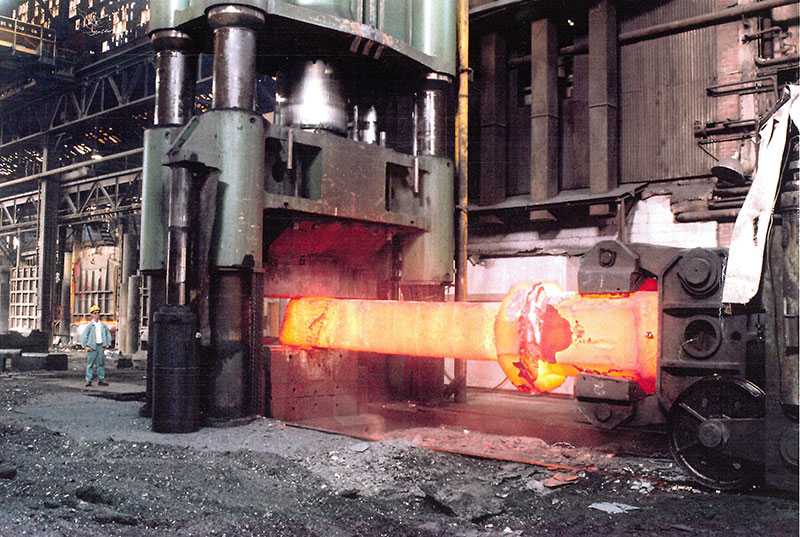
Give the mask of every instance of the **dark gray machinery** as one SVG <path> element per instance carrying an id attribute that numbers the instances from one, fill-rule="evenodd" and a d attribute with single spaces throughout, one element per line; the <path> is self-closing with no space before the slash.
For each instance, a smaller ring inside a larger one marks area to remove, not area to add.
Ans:
<path id="1" fill-rule="evenodd" d="M 761 203 L 761 232 L 757 224 L 739 236 L 751 244 L 763 233 L 763 264 L 733 256 L 735 239 L 730 250 L 720 248 L 677 248 L 607 241 L 599 243 L 583 257 L 579 273 L 580 293 L 633 293 L 649 280 L 657 280 L 659 297 L 659 343 L 656 393 L 647 395 L 635 381 L 582 373 L 577 379 L 575 392 L 580 412 L 598 428 L 612 429 L 618 426 L 666 423 L 672 455 L 695 480 L 718 489 L 735 488 L 757 481 L 785 490 L 797 490 L 798 474 L 798 138 L 796 129 L 790 128 L 786 145 L 776 153 L 774 186 L 770 189 L 758 188 L 758 177 L 747 200 L 776 198 L 774 210 L 770 202 Z M 741 273 L 736 264 L 752 263 L 752 298 L 734 302 L 723 295 L 726 284 Z M 755 218 L 747 217 L 740 223 L 751 225 Z M 759 156 L 759 167 L 767 168 Z"/>
<path id="2" fill-rule="evenodd" d="M 157 56 L 155 125 L 145 133 L 141 270 L 147 278 L 152 322 L 148 364 L 148 402 L 143 410 L 152 413 L 154 430 L 182 432 L 196 429 L 200 423 L 230 423 L 262 411 L 259 392 L 264 296 L 288 296 L 327 292 L 334 296 L 442 298 L 443 284 L 452 281 L 453 239 L 453 162 L 447 158 L 448 137 L 445 125 L 455 71 L 455 2 L 451 0 L 416 0 L 403 2 L 332 0 L 244 0 L 233 4 L 212 1 L 154 0 L 151 4 L 150 34 Z M 213 53 L 212 107 L 199 113 L 194 104 L 197 54 Z M 430 361 L 432 389 L 443 380 L 440 361 Z M 261 114 L 273 110 L 271 123 Z"/>

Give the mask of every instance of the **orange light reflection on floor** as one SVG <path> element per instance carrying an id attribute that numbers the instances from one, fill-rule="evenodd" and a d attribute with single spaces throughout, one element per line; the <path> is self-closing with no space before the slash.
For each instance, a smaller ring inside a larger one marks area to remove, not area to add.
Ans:
<path id="1" fill-rule="evenodd" d="M 317 298 L 302 297 L 289 302 L 280 335 L 281 344 L 305 348 L 329 348 L 399 355 L 498 361 L 504 372 L 518 389 L 525 392 L 546 392 L 560 386 L 566 378 L 584 372 L 609 375 L 638 381 L 646 393 L 654 393 L 657 366 L 658 320 L 657 291 L 646 291 L 617 295 L 582 295 L 562 292 L 556 284 L 537 284 L 525 283 L 514 286 L 501 304 L 473 303 L 443 303 Z"/>

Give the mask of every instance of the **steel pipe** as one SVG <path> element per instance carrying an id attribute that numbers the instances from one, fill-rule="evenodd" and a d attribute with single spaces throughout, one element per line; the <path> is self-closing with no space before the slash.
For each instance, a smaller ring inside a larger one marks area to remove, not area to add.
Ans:
<path id="1" fill-rule="evenodd" d="M 62 174 L 69 171 L 89 166 L 93 166 L 101 163 L 138 154 L 143 152 L 143 148 L 137 148 L 94 160 L 90 160 L 72 164 L 46 171 L 39 172 L 39 173 L 21 178 L 8 181 L 0 182 L 0 188 L 6 188 L 6 187 L 31 181 L 45 177 Z"/>
<path id="2" fill-rule="evenodd" d="M 693 211 L 689 211 L 677 214 L 675 217 L 676 222 L 682 223 L 697 222 L 702 222 L 722 220 L 731 221 L 735 220 L 739 213 L 740 209 L 736 208 L 730 208 L 726 209 L 709 210 Z"/>
<path id="3" fill-rule="evenodd" d="M 638 30 L 620 33 L 618 37 L 619 45 L 629 44 L 649 39 L 661 37 L 704 26 L 720 24 L 741 18 L 743 16 L 766 11 L 788 5 L 796 4 L 798 0 L 766 0 L 734 7 L 716 12 L 656 25 Z M 560 48 L 559 55 L 566 56 L 584 54 L 588 52 L 588 43 L 582 43 Z M 530 62 L 531 56 L 524 56 L 510 60 L 509 64 L 516 65 Z"/>
<path id="4" fill-rule="evenodd" d="M 753 60 L 758 67 L 766 67 L 783 64 L 784 63 L 798 62 L 800 59 L 800 55 L 796 54 L 792 54 L 790 55 L 784 55 L 771 58 L 767 58 L 757 57 Z"/>
<path id="5" fill-rule="evenodd" d="M 465 302 L 467 298 L 467 242 L 468 236 L 467 217 L 468 195 L 468 114 L 469 80 L 469 0 L 458 0 L 457 17 L 458 76 L 459 80 L 456 125 L 456 144 L 457 204 L 456 209 L 458 217 L 456 238 L 455 281 L 454 293 L 456 302 Z M 467 366 L 466 360 L 456 359 L 454 365 L 455 402 L 466 403 L 466 388 Z"/>

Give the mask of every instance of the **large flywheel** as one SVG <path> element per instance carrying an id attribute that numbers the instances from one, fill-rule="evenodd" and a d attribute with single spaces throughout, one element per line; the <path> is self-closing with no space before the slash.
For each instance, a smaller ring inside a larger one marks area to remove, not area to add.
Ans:
<path id="1" fill-rule="evenodd" d="M 668 420 L 670 447 L 673 456 L 689 474 L 702 484 L 718 489 L 728 489 L 741 487 L 763 476 L 765 393 L 752 382 L 732 377 L 713 376 L 701 379 L 684 390 L 675 401 L 670 410 Z"/>

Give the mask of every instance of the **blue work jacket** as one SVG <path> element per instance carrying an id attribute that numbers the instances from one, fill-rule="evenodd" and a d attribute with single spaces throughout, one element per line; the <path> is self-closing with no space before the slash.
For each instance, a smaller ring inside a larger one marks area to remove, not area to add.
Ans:
<path id="1" fill-rule="evenodd" d="M 94 349 L 97 347 L 95 331 L 95 323 L 89 322 L 83 331 L 81 341 L 83 347 L 90 347 Z M 102 339 L 102 347 L 111 347 L 111 336 L 110 331 L 106 324 L 101 321 L 98 325 L 101 327 Z"/>

